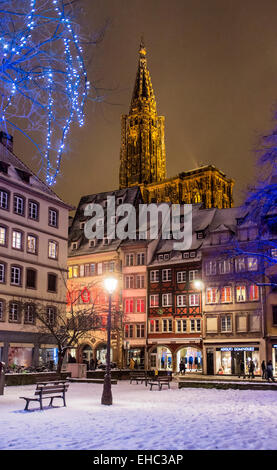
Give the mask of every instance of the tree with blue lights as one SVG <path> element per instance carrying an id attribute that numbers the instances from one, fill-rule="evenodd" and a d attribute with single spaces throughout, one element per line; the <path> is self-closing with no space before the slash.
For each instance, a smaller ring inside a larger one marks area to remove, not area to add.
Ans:
<path id="1" fill-rule="evenodd" d="M 66 148 L 66 140 L 73 122 L 78 122 L 81 127 L 84 122 L 84 107 L 88 93 L 89 86 L 81 42 L 79 36 L 79 27 L 74 18 L 74 2 L 66 0 L 0 0 L 0 50 L 2 61 L 0 72 L 0 88 L 1 130 L 11 134 L 15 129 L 19 131 L 35 145 L 40 159 L 40 171 L 47 184 L 51 186 L 55 184 L 61 168 L 62 158 Z"/>

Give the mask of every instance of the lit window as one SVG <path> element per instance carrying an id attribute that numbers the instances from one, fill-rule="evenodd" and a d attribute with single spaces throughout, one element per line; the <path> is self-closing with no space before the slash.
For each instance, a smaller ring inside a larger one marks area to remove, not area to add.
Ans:
<path id="1" fill-rule="evenodd" d="M 206 303 L 209 304 L 213 304 L 217 303 L 218 297 L 218 289 L 213 287 L 206 289 Z"/>
<path id="2" fill-rule="evenodd" d="M 36 254 L 37 252 L 37 237 L 32 235 L 28 235 L 27 238 L 27 252 L 32 254 Z"/>
<path id="3" fill-rule="evenodd" d="M 57 259 L 57 246 L 58 248 L 57 242 L 53 241 L 49 241 L 48 244 L 48 257 L 53 259 Z"/>
<path id="4" fill-rule="evenodd" d="M 232 290 L 231 286 L 226 286 L 221 289 L 221 302 L 224 303 L 228 303 L 232 302 Z"/>
<path id="5" fill-rule="evenodd" d="M 189 305 L 192 306 L 199 306 L 200 304 L 200 295 L 198 294 L 190 294 L 189 297 Z"/>
<path id="6" fill-rule="evenodd" d="M 125 299 L 125 313 L 133 313 L 133 299 Z"/>
<path id="7" fill-rule="evenodd" d="M 182 295 L 184 294 L 180 295 L 177 295 L 177 307 L 185 307 L 186 305 L 186 295 Z"/>
<path id="8" fill-rule="evenodd" d="M 242 285 L 244 286 L 236 286 L 236 301 L 239 302 L 245 302 L 246 300 L 246 286 Z"/>
<path id="9" fill-rule="evenodd" d="M 255 301 L 259 300 L 259 286 L 258 286 L 254 284 L 252 285 L 250 285 L 249 296 L 249 300 L 251 301 Z"/>
<path id="10" fill-rule="evenodd" d="M 22 232 L 19 232 L 14 230 L 12 236 L 12 248 L 17 249 L 22 249 L 22 241 L 23 235 L 22 237 Z"/>
<path id="11" fill-rule="evenodd" d="M 6 246 L 6 242 L 7 230 L 5 227 L 0 227 L 0 245 L 4 246 L 5 244 Z"/>
<path id="12" fill-rule="evenodd" d="M 247 258 L 248 270 L 251 271 L 257 271 L 258 267 L 258 262 L 257 258 L 253 257 L 249 257 Z"/>
<path id="13" fill-rule="evenodd" d="M 144 313 L 145 311 L 145 303 L 144 299 L 137 299 L 136 304 L 136 309 L 137 313 Z"/>

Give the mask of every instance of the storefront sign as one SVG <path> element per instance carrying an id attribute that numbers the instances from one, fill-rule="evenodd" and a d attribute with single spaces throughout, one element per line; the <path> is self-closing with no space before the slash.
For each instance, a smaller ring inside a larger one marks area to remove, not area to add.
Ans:
<path id="1" fill-rule="evenodd" d="M 277 344 L 273 344 L 272 346 L 273 348 L 277 348 Z"/>
<path id="2" fill-rule="evenodd" d="M 219 351 L 238 351 L 236 352 L 241 351 L 253 351 L 255 350 L 254 347 L 223 347 L 219 349 L 221 350 Z M 276 346 L 277 348 L 277 345 L 275 345 Z"/>

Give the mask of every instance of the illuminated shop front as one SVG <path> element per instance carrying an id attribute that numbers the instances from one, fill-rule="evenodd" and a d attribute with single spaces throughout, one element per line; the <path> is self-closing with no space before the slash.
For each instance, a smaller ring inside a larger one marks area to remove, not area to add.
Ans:
<path id="1" fill-rule="evenodd" d="M 57 348 L 52 345 L 41 345 L 40 349 L 39 350 L 39 365 L 47 366 L 51 368 L 52 367 L 56 366 L 58 362 L 58 348 Z"/>
<path id="2" fill-rule="evenodd" d="M 255 366 L 254 373 L 256 376 L 261 374 L 260 354 L 259 347 L 253 346 L 226 346 L 216 348 L 216 356 L 215 360 L 216 362 L 215 366 L 216 370 L 215 373 L 221 375 L 239 375 L 241 369 L 240 368 L 242 361 L 244 364 L 244 370 L 245 374 L 249 374 L 249 365 L 251 360 L 253 361 Z"/>
<path id="3" fill-rule="evenodd" d="M 272 347 L 272 359 L 273 371 L 273 375 L 276 376 L 277 376 L 277 344 L 273 344 Z"/>
<path id="4" fill-rule="evenodd" d="M 158 370 L 167 370 L 172 371 L 172 354 L 169 348 L 168 348 L 164 346 L 157 346 L 156 348 L 151 351 L 150 358 L 150 368 L 153 370 L 157 369 Z"/>
<path id="5" fill-rule="evenodd" d="M 177 354 L 177 369 L 179 372 L 179 366 L 182 359 L 184 360 L 186 369 L 186 372 L 202 372 L 202 352 L 198 349 L 194 347 L 184 347 L 184 348 L 178 351 Z"/>
<path id="6" fill-rule="evenodd" d="M 132 348 L 128 349 L 127 354 L 127 365 L 129 368 L 131 359 L 135 362 L 135 367 L 142 368 L 144 367 L 144 356 L 145 356 L 144 352 L 144 348 L 141 348 L 137 347 L 139 348 Z"/>
<path id="7" fill-rule="evenodd" d="M 11 343 L 9 346 L 8 355 L 8 366 L 13 367 L 13 366 L 28 367 L 32 366 L 33 357 L 34 345 L 35 344 L 15 344 Z"/>

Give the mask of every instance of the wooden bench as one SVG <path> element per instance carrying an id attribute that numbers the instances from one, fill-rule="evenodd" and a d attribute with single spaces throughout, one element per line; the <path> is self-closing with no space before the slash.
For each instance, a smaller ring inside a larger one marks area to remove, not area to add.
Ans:
<path id="1" fill-rule="evenodd" d="M 139 382 L 141 383 L 145 382 L 146 387 L 147 385 L 147 384 L 151 377 L 149 376 L 148 375 L 146 371 L 140 371 L 138 372 L 132 372 L 130 375 L 130 384 L 134 381 L 136 381 L 137 385 Z"/>
<path id="2" fill-rule="evenodd" d="M 66 407 L 65 394 L 68 389 L 69 385 L 66 381 L 62 381 L 43 382 L 37 383 L 36 389 L 33 397 L 19 397 L 22 399 L 26 400 L 26 405 L 24 411 L 28 409 L 30 401 L 38 401 L 40 404 L 41 411 L 43 408 L 42 404 L 42 400 L 46 399 L 50 399 L 49 406 L 53 406 L 53 402 L 54 398 L 62 398 L 65 407 Z"/>
<path id="3" fill-rule="evenodd" d="M 169 376 L 160 376 L 162 377 L 158 377 L 152 378 L 148 380 L 148 384 L 150 385 L 150 391 L 154 385 L 157 385 L 159 388 L 159 390 L 162 390 L 163 385 L 167 385 L 169 389 L 170 387 L 170 383 L 172 380 L 173 379 Z"/>

